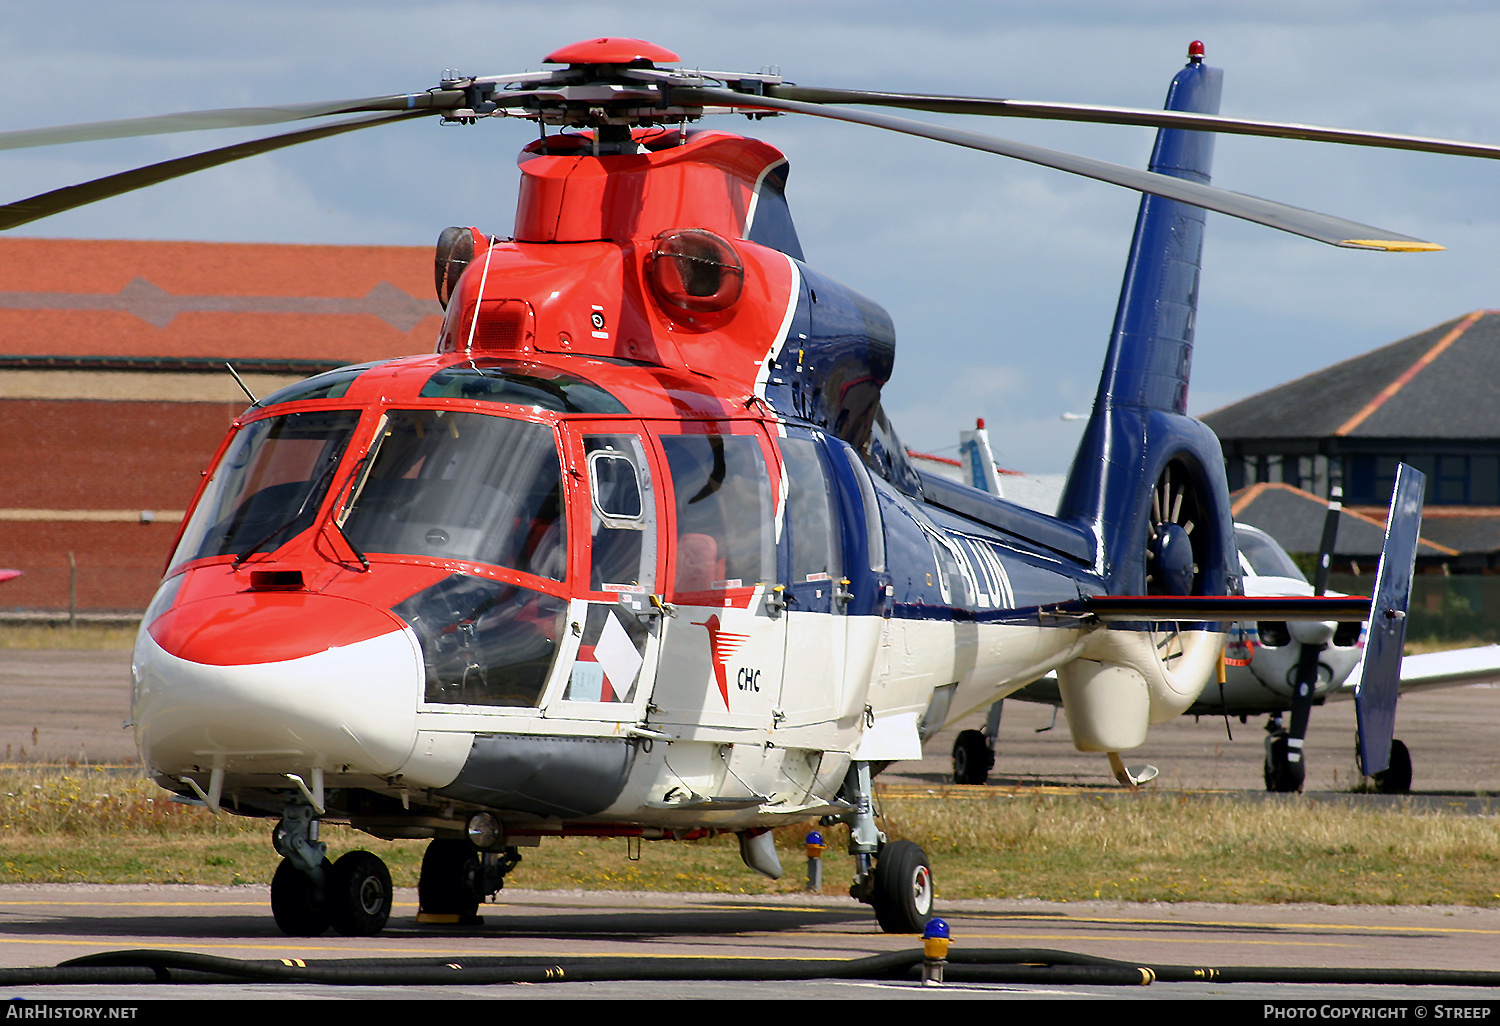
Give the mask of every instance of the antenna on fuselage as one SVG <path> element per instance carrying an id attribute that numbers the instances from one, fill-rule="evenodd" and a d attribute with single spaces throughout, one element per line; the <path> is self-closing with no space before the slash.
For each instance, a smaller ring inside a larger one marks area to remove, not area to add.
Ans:
<path id="1" fill-rule="evenodd" d="M 260 406 L 260 400 L 254 395 L 240 375 L 230 363 L 226 362 L 225 366 L 229 371 L 235 380 L 252 402 L 252 406 Z"/>

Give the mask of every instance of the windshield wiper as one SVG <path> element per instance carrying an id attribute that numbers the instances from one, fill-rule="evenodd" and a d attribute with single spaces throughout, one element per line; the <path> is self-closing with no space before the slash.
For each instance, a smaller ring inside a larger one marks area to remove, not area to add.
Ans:
<path id="1" fill-rule="evenodd" d="M 346 483 L 333 503 L 333 514 L 330 521 L 352 553 L 358 558 L 363 567 L 363 572 L 368 572 L 370 568 L 369 560 L 363 552 L 351 541 L 339 520 L 338 509 L 342 496 L 346 494 L 350 495 L 349 502 L 351 506 L 355 500 L 353 493 L 356 483 L 360 482 L 363 469 L 369 462 L 374 452 L 373 448 L 365 453 L 357 462 L 346 479 Z"/>
<path id="2" fill-rule="evenodd" d="M 314 495 L 318 495 L 321 499 L 322 489 L 331 477 L 343 454 L 342 448 L 331 457 L 327 467 L 311 485 L 295 513 L 258 541 L 248 549 L 238 554 L 231 566 L 231 570 L 236 570 L 252 555 L 261 550 L 263 546 L 301 519 Z"/>

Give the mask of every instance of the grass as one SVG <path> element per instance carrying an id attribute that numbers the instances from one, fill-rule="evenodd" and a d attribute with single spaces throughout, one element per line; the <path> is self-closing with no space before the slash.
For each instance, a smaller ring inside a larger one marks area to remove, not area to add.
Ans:
<path id="1" fill-rule="evenodd" d="M 883 826 L 889 837 L 915 840 L 929 854 L 942 897 L 1025 897 L 1049 900 L 1206 901 L 1245 903 L 1412 904 L 1500 905 L 1500 819 L 1404 809 L 1361 809 L 1300 799 L 1259 802 L 1192 799 L 1167 793 L 1097 797 L 999 797 L 985 791 L 985 799 L 885 797 Z M 70 772 L 14 770 L 0 773 L 0 883 L 44 882 L 245 884 L 268 883 L 278 861 L 269 843 L 270 821 L 221 816 L 175 802 L 145 779 L 102 771 Z M 741 865 L 734 836 L 695 842 L 641 842 L 635 859 L 623 839 L 555 839 L 526 850 L 509 883 L 524 888 L 763 893 L 797 893 L 805 880 L 804 826 L 779 829 L 776 834 L 785 876 L 769 882 Z M 368 848 L 385 858 L 397 886 L 415 886 L 425 841 L 381 841 L 335 825 L 321 833 L 333 857 L 353 848 Z M 824 893 L 844 893 L 852 870 L 844 827 L 825 828 Z"/>
<path id="2" fill-rule="evenodd" d="M 37 625 L 0 625 L 0 650 L 44 650 L 48 651 L 69 650 L 131 650 L 137 634 L 136 627 L 107 626 L 95 624 L 81 624 L 76 627 Z"/>

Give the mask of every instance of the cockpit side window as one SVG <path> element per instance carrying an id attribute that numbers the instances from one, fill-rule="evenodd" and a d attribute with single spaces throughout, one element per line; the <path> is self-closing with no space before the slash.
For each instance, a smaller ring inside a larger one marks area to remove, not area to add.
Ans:
<path id="1" fill-rule="evenodd" d="M 645 450 L 640 437 L 630 434 L 584 435 L 591 497 L 591 551 L 590 590 L 627 590 L 654 593 L 656 560 L 655 497 Z"/>
<path id="2" fill-rule="evenodd" d="M 775 578 L 774 508 L 767 466 L 758 438 L 748 435 L 667 435 L 660 438 L 671 472 L 677 523 L 675 593 L 711 592 L 769 582 Z"/>
<path id="3" fill-rule="evenodd" d="M 362 478 L 346 508 L 342 527 L 352 545 L 366 553 L 404 554 L 485 563 L 562 581 L 567 561 L 565 509 L 558 450 L 553 431 L 545 425 L 482 414 L 426 409 L 389 411 L 373 445 Z"/>
<path id="4" fill-rule="evenodd" d="M 839 578 L 842 574 L 841 549 L 837 527 L 837 515 L 833 505 L 836 490 L 812 439 L 789 437 L 781 440 L 780 445 L 789 484 L 787 515 L 791 528 L 791 582 L 795 584 Z"/>

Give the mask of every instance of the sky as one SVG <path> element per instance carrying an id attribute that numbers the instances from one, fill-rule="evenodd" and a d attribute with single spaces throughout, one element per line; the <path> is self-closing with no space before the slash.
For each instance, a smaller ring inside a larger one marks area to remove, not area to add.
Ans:
<path id="1" fill-rule="evenodd" d="M 798 84 L 1159 107 L 1192 39 L 1204 40 L 1209 64 L 1225 68 L 1223 114 L 1500 143 L 1500 5 L 1480 0 L 1316 0 L 1196 3 L 1155 0 L 715 2 L 388 2 L 384 0 L 99 2 L 0 0 L 0 89 L 7 98 L 0 130 L 189 110 L 423 91 L 450 69 L 481 75 L 538 69 L 552 49 L 601 34 L 641 37 L 678 52 L 688 68 L 776 72 Z M 788 196 L 809 264 L 883 304 L 897 324 L 897 364 L 884 403 L 908 447 L 951 455 L 959 432 L 983 416 L 1001 465 L 1038 474 L 1066 470 L 1088 411 L 1108 338 L 1138 198 L 1122 189 L 979 153 L 816 119 L 711 122 L 778 145 L 791 160 Z M 1290 141 L 1220 137 L 1213 184 L 1439 242 L 1442 254 L 1386 254 L 1340 250 L 1210 213 L 1189 410 L 1197 415 L 1479 308 L 1500 307 L 1500 162 Z M 447 127 L 432 118 L 358 132 L 237 163 L 15 229 L 24 236 L 429 246 L 450 223 L 510 234 L 516 194 L 515 154 L 535 129 L 514 119 Z M 0 152 L 4 201 L 276 130 L 259 128 Z M 1150 129 L 918 116 L 1134 166 L 1145 166 L 1154 136 Z"/>

